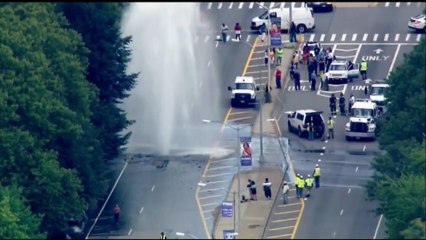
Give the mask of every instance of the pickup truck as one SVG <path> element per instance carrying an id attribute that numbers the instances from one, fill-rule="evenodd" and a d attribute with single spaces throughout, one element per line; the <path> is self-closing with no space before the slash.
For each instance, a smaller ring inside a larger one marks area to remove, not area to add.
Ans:
<path id="1" fill-rule="evenodd" d="M 350 80 L 354 79 L 359 78 L 360 74 L 359 65 L 358 63 L 353 63 L 353 67 L 350 71 L 349 68 L 349 62 L 345 60 L 334 60 L 330 65 L 328 71 L 325 75 L 330 83 L 336 83 L 338 82 L 343 83 L 347 83 L 349 79 Z"/>

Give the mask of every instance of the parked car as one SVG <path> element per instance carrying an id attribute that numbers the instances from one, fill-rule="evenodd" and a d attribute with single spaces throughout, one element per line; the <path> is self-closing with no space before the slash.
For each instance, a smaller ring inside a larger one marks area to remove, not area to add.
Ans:
<path id="1" fill-rule="evenodd" d="M 325 130 L 324 119 L 321 112 L 310 109 L 305 110 L 290 111 L 286 112 L 288 115 L 288 128 L 289 132 L 296 132 L 301 138 L 308 135 L 308 123 L 313 121 L 314 133 L 314 138 L 322 138 Z"/>
<path id="2" fill-rule="evenodd" d="M 311 8 L 314 13 L 323 12 L 329 12 L 333 11 L 333 4 L 330 2 L 306 2 L 306 6 L 310 8 Z"/>
<path id="3" fill-rule="evenodd" d="M 414 17 L 411 17 L 408 23 L 408 27 L 417 31 L 421 31 L 426 32 L 426 16 L 423 14 L 421 14 Z"/>

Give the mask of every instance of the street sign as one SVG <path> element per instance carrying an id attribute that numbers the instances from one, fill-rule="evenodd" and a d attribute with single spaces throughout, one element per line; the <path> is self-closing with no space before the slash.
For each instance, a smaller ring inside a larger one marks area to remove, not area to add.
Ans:
<path id="1" fill-rule="evenodd" d="M 223 230 L 223 239 L 235 239 L 234 230 Z"/>
<path id="2" fill-rule="evenodd" d="M 223 201 L 222 204 L 222 217 L 232 217 L 233 215 L 233 202 L 231 201 Z"/>
<path id="3" fill-rule="evenodd" d="M 251 137 L 240 137 L 240 142 L 241 162 L 241 166 L 252 166 L 252 150 L 250 144 L 251 140 Z"/>

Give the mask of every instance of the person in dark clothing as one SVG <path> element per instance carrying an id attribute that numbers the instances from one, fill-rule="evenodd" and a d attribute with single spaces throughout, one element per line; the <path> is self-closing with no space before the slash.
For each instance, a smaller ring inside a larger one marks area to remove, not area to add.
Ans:
<path id="1" fill-rule="evenodd" d="M 290 25 L 290 42 L 294 42 L 298 41 L 296 39 L 296 31 L 297 31 L 295 23 L 292 21 Z"/>
<path id="2" fill-rule="evenodd" d="M 264 193 L 266 198 L 270 200 L 272 196 L 271 189 L 271 182 L 269 182 L 268 178 L 266 178 L 264 184 L 263 182 L 263 187 Z"/>
<path id="3" fill-rule="evenodd" d="M 311 74 L 315 71 L 314 69 L 314 65 L 312 61 L 309 62 L 307 68 L 308 66 L 308 77 L 310 83 L 311 80 Z"/>
<path id="4" fill-rule="evenodd" d="M 312 71 L 311 76 L 311 91 L 315 91 L 316 89 L 316 79 L 317 77 L 314 71 L 313 73 Z"/>
<path id="5" fill-rule="evenodd" d="M 336 99 L 337 100 L 334 94 L 331 94 L 331 96 L 329 100 L 329 103 L 331 115 L 334 115 L 335 117 L 336 113 L 336 101 L 337 103 Z"/>
<path id="6" fill-rule="evenodd" d="M 317 58 L 318 57 L 320 52 L 320 49 L 317 44 L 314 49 L 315 57 Z"/>
<path id="7" fill-rule="evenodd" d="M 257 191 L 255 182 L 253 180 L 249 179 L 248 182 L 250 183 L 246 186 L 249 188 L 250 194 L 250 200 L 256 201 L 257 199 Z"/>
<path id="8" fill-rule="evenodd" d="M 343 93 L 340 93 L 339 102 L 339 106 L 340 112 L 342 116 L 346 115 L 345 108 L 345 99 Z"/>
<path id="9" fill-rule="evenodd" d="M 300 75 L 299 71 L 295 70 L 293 74 L 295 86 L 295 90 L 298 91 L 296 90 L 300 90 Z"/>
<path id="10" fill-rule="evenodd" d="M 312 66 L 313 64 L 313 68 L 316 76 L 317 74 L 318 76 L 318 62 L 316 58 L 314 57 L 312 57 L 311 62 Z"/>
<path id="11" fill-rule="evenodd" d="M 114 217 L 114 224 L 118 224 L 121 210 L 118 204 L 116 204 L 113 209 Z"/>
<path id="12" fill-rule="evenodd" d="M 294 73 L 294 72 L 296 69 L 295 65 L 292 63 L 290 63 L 289 73 L 290 75 L 291 80 L 294 80 L 294 75 L 293 77 Z"/>
<path id="13" fill-rule="evenodd" d="M 318 62 L 318 66 L 320 75 L 322 78 L 322 74 L 326 73 L 325 72 L 325 64 L 324 59 L 320 59 Z"/>

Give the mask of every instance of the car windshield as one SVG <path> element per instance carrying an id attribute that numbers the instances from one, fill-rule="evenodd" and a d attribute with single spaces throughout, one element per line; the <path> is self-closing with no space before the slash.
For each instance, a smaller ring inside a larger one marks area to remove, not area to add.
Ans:
<path id="1" fill-rule="evenodd" d="M 373 111 L 372 109 L 368 109 L 352 108 L 352 116 L 355 117 L 372 117 L 373 115 Z"/>
<path id="2" fill-rule="evenodd" d="M 236 83 L 236 89 L 243 89 L 254 90 L 254 88 L 253 84 L 249 83 Z"/>
<path id="3" fill-rule="evenodd" d="M 384 95 L 385 87 L 372 87 L 371 91 L 371 95 Z"/>
<path id="4" fill-rule="evenodd" d="M 345 65 L 331 65 L 330 68 L 330 70 L 338 71 L 342 71 L 346 70 L 346 69 Z"/>

